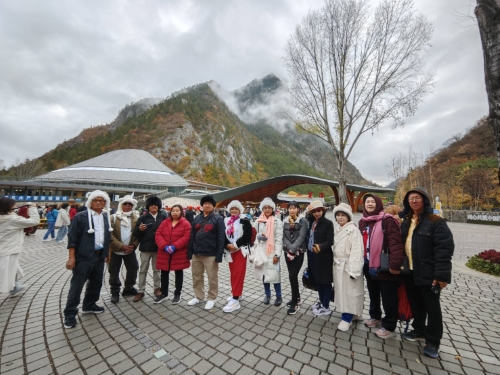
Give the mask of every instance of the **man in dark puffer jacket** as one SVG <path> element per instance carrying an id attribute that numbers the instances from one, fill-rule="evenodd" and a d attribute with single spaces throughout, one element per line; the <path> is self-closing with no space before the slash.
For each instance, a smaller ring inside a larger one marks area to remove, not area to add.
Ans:
<path id="1" fill-rule="evenodd" d="M 412 272 L 406 279 L 406 285 L 408 297 L 414 316 L 413 331 L 403 334 L 403 338 L 410 341 L 425 340 L 424 354 L 433 358 L 438 358 L 438 351 L 443 332 L 443 324 L 440 303 L 440 290 L 446 287 L 451 281 L 451 260 L 454 250 L 453 236 L 444 219 L 433 214 L 433 210 L 428 194 L 424 188 L 416 188 L 407 192 L 403 201 L 404 209 L 399 215 L 404 219 L 401 228 L 405 250 Z M 428 318 L 427 326 L 424 324 Z"/>
<path id="2" fill-rule="evenodd" d="M 193 287 L 195 298 L 189 301 L 188 305 L 192 306 L 198 304 L 205 298 L 204 283 L 204 274 L 206 270 L 209 284 L 208 296 L 205 309 L 209 310 L 213 308 L 218 294 L 218 265 L 222 260 L 226 236 L 225 235 L 225 224 L 222 216 L 214 213 L 216 202 L 213 196 L 207 195 L 202 197 L 200 202 L 203 212 L 195 218 L 192 224 L 191 240 L 188 250 L 188 256 L 192 263 L 192 271 Z"/>

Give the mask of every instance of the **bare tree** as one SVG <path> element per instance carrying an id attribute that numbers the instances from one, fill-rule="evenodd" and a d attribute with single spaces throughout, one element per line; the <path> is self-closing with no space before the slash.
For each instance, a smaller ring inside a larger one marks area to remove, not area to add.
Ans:
<path id="1" fill-rule="evenodd" d="M 489 114 L 488 121 L 493 134 L 497 151 L 498 167 L 498 180 L 500 185 L 500 62 L 500 0 L 477 0 L 477 5 L 475 9 L 475 14 L 478 23 L 483 51 L 486 89 L 488 98 L 489 110 Z"/>
<path id="2" fill-rule="evenodd" d="M 372 13 L 366 0 L 326 0 L 322 9 L 310 11 L 298 26 L 287 42 L 284 60 L 291 78 L 291 94 L 297 113 L 294 119 L 298 128 L 317 136 L 329 144 L 336 157 L 339 176 L 339 194 L 342 201 L 347 203 L 346 184 L 346 163 L 359 138 L 367 132 L 371 133 L 390 122 L 393 127 L 404 126 L 404 118 L 413 114 L 425 94 L 431 89 L 432 76 L 423 72 L 422 52 L 427 48 L 432 32 L 432 24 L 414 10 L 412 0 L 383 0 Z"/>
<path id="3" fill-rule="evenodd" d="M 44 172 L 43 168 L 43 164 L 40 160 L 27 158 L 23 161 L 19 160 L 21 159 L 16 159 L 14 164 L 11 169 L 12 172 L 16 178 L 20 180 L 24 180 L 38 176 Z"/>

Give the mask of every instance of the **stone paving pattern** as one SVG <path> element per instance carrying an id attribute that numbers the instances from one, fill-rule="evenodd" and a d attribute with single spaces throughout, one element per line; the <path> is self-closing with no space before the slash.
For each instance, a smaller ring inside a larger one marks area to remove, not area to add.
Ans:
<path id="1" fill-rule="evenodd" d="M 40 241 L 45 231 L 38 231 L 35 236 L 26 238 L 21 263 L 26 275 L 23 280 L 28 289 L 21 297 L 12 298 L 0 294 L 0 373 L 6 375 L 29 374 L 211 374 L 266 374 L 280 375 L 301 374 L 305 375 L 326 374 L 426 374 L 433 375 L 456 374 L 500 374 L 500 279 L 465 268 L 466 257 L 487 249 L 500 247 L 500 228 L 493 226 L 450 223 L 456 245 L 454 260 L 453 283 L 443 291 L 442 302 L 445 330 L 439 361 L 421 355 L 422 343 L 402 342 L 400 336 L 382 341 L 360 322 L 346 333 L 336 330 L 341 314 L 335 311 L 330 317 L 314 317 L 309 308 L 316 300 L 316 292 L 302 290 L 303 306 L 296 315 L 287 316 L 285 307 L 266 306 L 262 304 L 263 286 L 254 279 L 252 267 L 248 267 L 241 310 L 230 314 L 223 313 L 222 308 L 230 292 L 228 264 L 220 264 L 219 298 L 213 311 L 205 311 L 202 304 L 190 308 L 186 303 L 193 296 L 190 270 L 185 271 L 185 283 L 180 305 L 172 305 L 170 300 L 153 305 L 152 278 L 149 274 L 146 295 L 142 302 L 132 303 L 132 297 L 122 298 L 117 305 L 111 305 L 106 273 L 100 303 L 108 309 L 100 315 L 79 315 L 77 328 L 67 330 L 63 328 L 62 319 L 71 273 L 64 268 L 67 257 L 66 245 Z M 282 258 L 282 281 L 284 302 L 290 298 L 287 270 Z M 368 318 L 368 298 L 366 293 L 364 317 Z"/>

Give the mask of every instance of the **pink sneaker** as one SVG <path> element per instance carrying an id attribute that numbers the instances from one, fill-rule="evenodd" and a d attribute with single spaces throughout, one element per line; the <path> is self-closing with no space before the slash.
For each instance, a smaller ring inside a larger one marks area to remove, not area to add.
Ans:
<path id="1" fill-rule="evenodd" d="M 394 336 L 394 332 L 389 331 L 382 327 L 383 328 L 381 328 L 375 332 L 375 335 L 380 338 L 382 339 L 386 339 L 390 337 Z"/>
<path id="2" fill-rule="evenodd" d="M 366 320 L 365 322 L 365 326 L 370 328 L 374 328 L 380 325 L 381 324 L 381 320 L 378 320 L 370 318 L 371 319 Z"/>

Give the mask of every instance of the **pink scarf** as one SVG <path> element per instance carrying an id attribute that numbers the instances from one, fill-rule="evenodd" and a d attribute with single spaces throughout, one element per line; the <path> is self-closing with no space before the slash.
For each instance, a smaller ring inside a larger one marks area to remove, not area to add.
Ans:
<path id="1" fill-rule="evenodd" d="M 369 239 L 369 249 L 370 253 L 369 258 L 369 269 L 380 269 L 380 254 L 382 250 L 384 238 L 384 234 L 382 226 L 382 222 L 384 218 L 392 219 L 399 225 L 399 220 L 394 216 L 390 214 L 387 214 L 382 211 L 378 215 L 374 215 L 361 218 L 361 221 L 368 222 L 376 222 L 371 231 L 371 235 Z"/>
<path id="2" fill-rule="evenodd" d="M 231 216 L 227 224 L 227 228 L 226 232 L 229 238 L 235 237 L 234 236 L 234 231 L 235 233 L 234 227 L 234 223 L 240 218 L 239 215 L 234 215 L 236 216 Z"/>
<path id="3" fill-rule="evenodd" d="M 257 222 L 267 223 L 266 224 L 266 232 L 265 234 L 267 238 L 267 243 L 266 254 L 269 255 L 273 253 L 274 251 L 274 241 L 275 243 L 274 234 L 274 222 L 275 224 L 274 216 L 269 216 L 269 219 L 262 213 L 258 219 L 257 218 Z"/>

